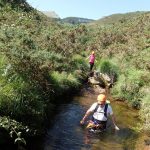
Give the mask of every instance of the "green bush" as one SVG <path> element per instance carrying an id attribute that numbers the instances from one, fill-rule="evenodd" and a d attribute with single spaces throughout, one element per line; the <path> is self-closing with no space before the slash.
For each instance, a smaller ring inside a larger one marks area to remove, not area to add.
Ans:
<path id="1" fill-rule="evenodd" d="M 28 12 L 34 9 L 31 7 L 30 6 L 26 1 L 27 0 L 1 0 L 0 3 L 0 5 L 4 7 L 4 6 L 9 4 L 12 8 L 18 10 L 22 10 Z"/>
<path id="2" fill-rule="evenodd" d="M 50 75 L 52 87 L 54 88 L 53 91 L 57 94 L 55 95 L 60 95 L 66 91 L 68 89 L 73 87 L 75 88 L 79 86 L 80 84 L 77 78 L 76 78 L 71 74 L 69 73 L 68 75 L 67 72 L 63 72 L 53 71 Z"/>
<path id="3" fill-rule="evenodd" d="M 131 104 L 133 106 L 137 108 L 141 107 L 140 106 L 141 101 L 141 97 L 143 97 L 143 95 L 140 91 L 140 90 L 143 86 L 144 85 L 144 81 L 142 77 L 146 72 L 145 71 L 137 70 L 132 68 L 128 68 L 128 69 L 124 71 L 125 73 L 121 75 L 120 76 L 113 89 L 112 90 L 112 94 L 117 97 L 118 97 L 123 100 L 128 100 Z"/>
<path id="4" fill-rule="evenodd" d="M 1 115 L 5 115 L 10 116 L 10 117 L 29 125 L 33 127 L 34 126 L 35 127 L 33 122 L 34 122 L 38 122 L 39 128 L 43 118 L 44 120 L 45 112 L 44 114 L 45 102 L 42 100 L 45 98 L 44 93 L 43 93 L 37 88 L 32 86 L 28 83 L 26 82 L 20 77 L 16 74 L 12 74 L 7 75 L 7 73 L 5 76 L 6 78 L 3 82 L 2 86 L 0 90 L 0 111 Z M 31 120 L 33 121 L 32 123 Z"/>
<path id="5" fill-rule="evenodd" d="M 115 64 L 112 62 L 110 61 L 112 60 L 106 60 L 102 59 L 98 65 L 97 63 L 97 70 L 104 74 L 106 74 L 114 81 L 112 82 L 116 82 L 119 74 L 119 67 Z"/>
<path id="6" fill-rule="evenodd" d="M 85 58 L 80 55 L 77 54 L 73 56 L 71 60 L 71 64 L 73 68 L 73 70 L 78 70 L 87 71 L 88 69 L 88 65 L 85 60 Z"/>

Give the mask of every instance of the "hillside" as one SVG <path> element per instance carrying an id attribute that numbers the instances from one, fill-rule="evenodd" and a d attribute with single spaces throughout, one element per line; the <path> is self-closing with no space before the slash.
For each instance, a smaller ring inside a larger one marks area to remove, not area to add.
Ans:
<path id="1" fill-rule="evenodd" d="M 95 21 L 95 23 L 100 24 L 111 24 L 121 22 L 125 22 L 123 21 L 134 19 L 136 16 L 136 18 L 141 15 L 147 12 L 136 11 L 138 12 L 133 12 L 122 14 L 113 14 L 109 16 L 107 16 Z"/>
<path id="2" fill-rule="evenodd" d="M 76 24 L 89 23 L 94 21 L 95 20 L 85 18 L 73 17 L 67 17 L 62 19 L 58 16 L 60 15 L 58 15 L 53 11 L 44 11 L 40 12 L 42 13 L 47 16 L 47 17 L 52 18 L 56 21 L 60 22 L 61 23 L 67 23 L 75 25 Z"/>
<path id="3" fill-rule="evenodd" d="M 60 20 L 65 23 L 75 24 L 88 23 L 92 22 L 95 20 L 85 18 L 73 17 L 66 17 L 68 18 L 64 18 Z"/>
<path id="4" fill-rule="evenodd" d="M 149 110 L 150 106 L 150 101 L 149 103 L 150 95 L 150 52 L 150 12 L 135 12 L 134 14 L 130 13 L 122 15 L 113 15 L 99 21 L 94 22 L 88 25 L 89 33 L 88 37 L 85 38 L 90 40 L 86 42 L 88 49 L 97 50 L 97 57 L 102 60 L 97 64 L 97 69 L 106 73 L 110 75 L 113 79 L 117 77 L 117 82 L 115 83 L 111 93 L 114 98 L 123 100 L 124 101 L 128 101 L 128 105 L 129 105 L 135 108 L 140 109 L 140 116 L 144 122 L 143 129 L 150 130 L 149 124 L 150 122 L 148 115 L 146 117 L 145 113 L 150 114 Z"/>
<path id="5" fill-rule="evenodd" d="M 0 2 L 1 9 L 0 18 L 0 115 L 1 113 L 0 122 L 0 127 L 4 129 L 8 133 L 7 137 L 11 135 L 15 141 L 18 137 L 21 142 L 25 142 L 20 136 L 20 131 L 25 137 L 43 134 L 45 127 L 47 123 L 46 119 L 53 114 L 53 108 L 56 103 L 62 103 L 62 98 L 60 102 L 58 98 L 63 96 L 61 95 L 67 95 L 70 91 L 74 91 L 80 87 L 85 77 L 88 66 L 82 57 L 80 49 L 84 46 L 80 43 L 82 37 L 86 32 L 85 26 L 80 26 L 76 27 L 62 24 L 56 22 L 42 14 L 28 5 L 25 0 L 8 1 L 2 0 Z"/>
<path id="6" fill-rule="evenodd" d="M 85 18 L 73 17 L 69 17 L 61 19 L 54 11 L 44 11 L 42 12 L 38 12 L 41 14 L 42 13 L 48 17 L 54 20 L 55 21 L 56 21 L 62 24 L 70 24 L 74 25 L 79 24 L 86 23 L 86 24 L 94 21 L 95 20 Z"/>
<path id="7" fill-rule="evenodd" d="M 54 106 L 56 104 L 62 103 L 62 97 L 79 88 L 87 76 L 89 68 L 86 58 L 93 49 L 95 51 L 97 61 L 95 65 L 97 70 L 108 74 L 112 79 L 117 78 L 111 91 L 114 98 L 126 101 L 132 106 L 142 110 L 141 115 L 146 122 L 149 122 L 149 117 L 144 115 L 147 111 L 144 106 L 148 108 L 150 107 L 149 98 L 150 100 L 150 46 L 150 12 L 138 12 L 121 15 L 119 14 L 110 16 L 104 19 L 86 24 L 93 20 L 81 18 L 68 18 L 67 23 L 55 22 L 28 5 L 25 0 L 1 0 L 0 3 L 1 10 L 0 17 L 0 74 L 0 111 L 1 117 L 0 122 L 0 126 L 12 134 L 15 128 L 15 137 L 20 136 L 20 131 L 24 131 L 29 136 L 40 134 L 43 132 L 45 125 L 46 119 L 53 114 Z M 78 23 L 86 23 L 85 25 Z M 149 129 L 149 126 L 144 125 Z M 69 22 L 73 24 L 68 24 Z M 78 25 L 73 25 L 77 23 Z"/>

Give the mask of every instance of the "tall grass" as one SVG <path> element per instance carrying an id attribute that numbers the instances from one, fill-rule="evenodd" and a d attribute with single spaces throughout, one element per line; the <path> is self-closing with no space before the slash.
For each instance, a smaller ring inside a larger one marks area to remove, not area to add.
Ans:
<path id="1" fill-rule="evenodd" d="M 140 113 L 139 113 L 141 118 L 143 122 L 143 129 L 147 131 L 150 131 L 150 108 L 149 110 L 150 106 L 150 100 L 149 102 L 150 98 L 150 94 L 148 92 L 147 94 L 143 96 L 143 99 L 141 105 Z"/>
<path id="2" fill-rule="evenodd" d="M 123 100 L 128 100 L 131 104 L 133 106 L 137 108 L 141 107 L 140 106 L 141 100 L 143 96 L 143 95 L 140 91 L 140 90 L 145 84 L 144 78 L 143 77 L 146 73 L 146 71 L 138 70 L 134 68 L 127 68 L 129 69 L 123 71 L 125 72 L 121 75 L 120 76 L 113 89 L 112 90 L 112 94 L 117 97 L 118 97 Z"/>
<path id="3" fill-rule="evenodd" d="M 74 68 L 74 69 L 87 71 L 88 67 L 87 63 L 85 59 L 86 58 L 78 54 L 76 54 L 71 58 L 71 62 Z"/>
<path id="4" fill-rule="evenodd" d="M 97 63 L 97 70 L 104 74 L 106 74 L 111 78 L 112 82 L 116 82 L 119 75 L 119 66 L 116 64 L 111 60 L 105 59 L 101 59 L 100 62 Z"/>
<path id="5" fill-rule="evenodd" d="M 75 88 L 79 86 L 80 84 L 80 82 L 76 79 L 78 78 L 75 78 L 70 72 L 69 74 L 66 72 L 61 72 L 61 73 L 57 71 L 53 71 L 50 75 L 51 84 L 52 84 L 54 89 L 53 90 L 55 94 L 56 92 L 56 95 L 61 95 L 68 89 L 73 87 Z"/>

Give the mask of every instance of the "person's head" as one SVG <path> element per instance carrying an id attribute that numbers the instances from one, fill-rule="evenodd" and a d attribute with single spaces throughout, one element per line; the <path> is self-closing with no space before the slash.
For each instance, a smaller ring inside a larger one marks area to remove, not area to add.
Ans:
<path id="1" fill-rule="evenodd" d="M 106 95 L 104 94 L 99 94 L 97 98 L 98 104 L 101 104 L 102 105 L 106 103 Z"/>
<path id="2" fill-rule="evenodd" d="M 91 54 L 93 54 L 94 56 L 95 52 L 93 50 Z"/>

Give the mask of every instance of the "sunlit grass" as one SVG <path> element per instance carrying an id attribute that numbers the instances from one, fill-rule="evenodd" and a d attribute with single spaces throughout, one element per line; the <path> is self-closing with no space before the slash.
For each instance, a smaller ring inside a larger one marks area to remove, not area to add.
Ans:
<path id="1" fill-rule="evenodd" d="M 146 94 L 148 95 L 144 95 L 141 107 L 140 112 L 140 116 L 143 121 L 143 128 L 144 130 L 148 130 L 149 132 L 150 128 L 150 108 L 149 110 L 150 106 L 150 94 Z"/>
<path id="2" fill-rule="evenodd" d="M 80 84 L 80 83 L 77 78 L 76 78 L 71 74 L 70 73 L 68 74 L 65 72 L 61 72 L 61 73 L 57 71 L 55 71 L 50 74 L 51 80 L 52 83 L 55 88 L 53 88 L 57 91 L 58 90 L 62 91 L 62 93 L 67 89 L 72 88 L 70 87 L 74 87 L 74 88 L 79 86 Z"/>

